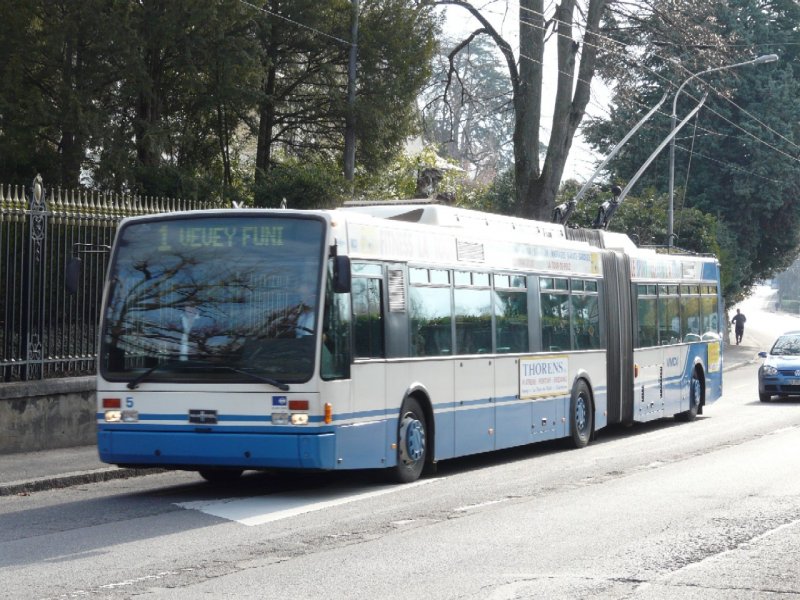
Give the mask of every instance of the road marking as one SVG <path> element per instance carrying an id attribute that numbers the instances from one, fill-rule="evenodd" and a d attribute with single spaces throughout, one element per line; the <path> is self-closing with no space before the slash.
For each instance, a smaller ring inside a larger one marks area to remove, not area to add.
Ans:
<path id="1" fill-rule="evenodd" d="M 504 499 L 492 500 L 470 505 L 460 506 L 452 510 L 455 512 L 465 512 L 504 502 L 509 499 L 505 498 Z"/>
<path id="2" fill-rule="evenodd" d="M 235 498 L 175 503 L 179 507 L 191 510 L 196 510 L 214 516 L 237 522 L 247 526 L 256 526 L 324 509 L 405 490 L 437 481 L 432 479 L 402 485 L 366 486 L 361 488 L 341 490 L 309 490 L 247 498 Z"/>

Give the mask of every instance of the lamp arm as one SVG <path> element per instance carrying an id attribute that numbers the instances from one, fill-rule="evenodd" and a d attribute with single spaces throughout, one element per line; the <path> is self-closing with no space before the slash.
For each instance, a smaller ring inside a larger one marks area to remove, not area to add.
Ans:
<path id="1" fill-rule="evenodd" d="M 705 94 L 695 107 L 671 132 L 661 143 L 645 162 L 631 179 L 622 191 L 617 201 L 622 202 L 631 188 L 636 182 L 651 163 L 663 149 L 675 136 L 691 119 L 699 110 L 707 99 L 708 93 Z"/>
<path id="2" fill-rule="evenodd" d="M 753 59 L 734 64 L 711 68 L 693 74 L 685 80 L 679 87 L 673 99 L 672 116 L 675 117 L 676 113 L 677 99 L 683 89 L 690 81 L 703 75 L 724 70 L 732 69 L 753 64 L 759 64 L 773 62 L 778 59 L 777 55 L 764 55 Z"/>

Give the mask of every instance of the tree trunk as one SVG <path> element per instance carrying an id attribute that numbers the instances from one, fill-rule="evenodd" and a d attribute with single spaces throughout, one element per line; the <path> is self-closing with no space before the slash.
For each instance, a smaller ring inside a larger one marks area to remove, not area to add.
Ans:
<path id="1" fill-rule="evenodd" d="M 521 200 L 522 216 L 542 220 L 550 220 L 555 201 L 574 136 L 583 117 L 590 97 L 590 85 L 595 69 L 597 53 L 597 33 L 601 16 L 608 0 L 591 0 L 588 8 L 586 29 L 582 49 L 580 43 L 573 41 L 573 16 L 575 9 L 575 0 L 563 0 L 556 12 L 558 67 L 558 76 L 551 131 L 547 152 L 542 170 L 535 179 L 527 181 L 525 186 L 518 186 L 518 196 Z M 581 59 L 577 77 L 575 82 L 576 58 L 581 49 Z"/>
<path id="2" fill-rule="evenodd" d="M 576 0 L 563 0 L 556 10 L 555 21 L 558 55 L 557 94 L 554 106 L 552 127 L 544 165 L 540 167 L 540 137 L 545 26 L 543 0 L 519 0 L 520 35 L 519 70 L 509 45 L 480 13 L 478 9 L 463 0 L 438 0 L 439 4 L 460 6 L 472 14 L 483 26 L 483 31 L 492 37 L 506 58 L 514 95 L 515 120 L 513 136 L 513 143 L 515 158 L 516 214 L 521 217 L 549 220 L 555 203 L 555 199 L 575 132 L 583 117 L 590 95 L 590 84 L 594 73 L 597 53 L 597 34 L 600 18 L 608 0 L 589 0 L 583 47 L 572 39 L 573 19 Z M 579 49 L 582 57 L 575 82 L 575 61 Z"/>
<path id="3" fill-rule="evenodd" d="M 79 46 L 72 37 L 66 38 L 62 56 L 61 92 L 60 129 L 59 149 L 60 153 L 60 167 L 59 184 L 66 189 L 79 187 L 79 178 L 83 154 L 83 144 L 77 131 L 81 126 L 79 118 L 80 111 L 77 106 L 80 101 L 76 87 L 79 80 L 78 68 L 81 58 L 76 49 Z"/>
<path id="4" fill-rule="evenodd" d="M 267 60 L 269 65 L 263 91 L 264 97 L 259 108 L 259 127 L 257 143 L 254 180 L 256 189 L 265 181 L 270 167 L 271 158 L 272 134 L 275 118 L 276 105 L 275 101 L 276 79 L 276 59 L 277 47 L 274 41 L 269 41 L 267 49 Z"/>
<path id="5" fill-rule="evenodd" d="M 544 31 L 543 0 L 520 0 L 519 18 L 520 22 L 520 47 L 519 84 L 515 89 L 514 97 L 515 117 L 513 140 L 515 159 L 515 175 L 517 195 L 517 215 L 530 218 L 536 215 L 537 196 L 533 194 L 533 187 L 540 175 L 539 154 L 540 144 L 539 131 L 542 99 L 541 92 L 543 72 L 544 44 Z"/>
<path id="6" fill-rule="evenodd" d="M 259 131 L 257 145 L 255 171 L 255 179 L 256 187 L 265 180 L 270 165 L 271 157 L 272 133 L 275 117 L 275 105 L 274 101 L 275 81 L 275 68 L 270 68 L 265 86 L 265 97 L 260 106 Z"/>
<path id="7" fill-rule="evenodd" d="M 161 72 L 162 66 L 161 53 L 160 49 L 151 49 L 146 52 L 145 59 L 148 78 L 147 86 L 139 92 L 136 109 L 136 122 L 134 128 L 138 163 L 145 167 L 158 167 L 160 163 L 160 150 L 156 132 L 161 116 Z"/>

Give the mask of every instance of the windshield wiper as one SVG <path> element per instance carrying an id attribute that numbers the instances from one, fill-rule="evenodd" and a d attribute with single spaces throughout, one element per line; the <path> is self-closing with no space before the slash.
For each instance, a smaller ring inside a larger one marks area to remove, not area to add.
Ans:
<path id="1" fill-rule="evenodd" d="M 151 375 L 154 371 L 176 365 L 174 364 L 180 361 L 172 360 L 164 363 L 160 363 L 153 366 L 138 375 L 133 379 L 127 383 L 126 387 L 131 390 L 136 389 L 140 383 Z"/>
<path id="2" fill-rule="evenodd" d="M 233 372 L 247 376 L 254 380 L 266 383 L 274 386 L 283 391 L 287 391 L 291 388 L 289 385 L 271 378 L 254 373 L 228 365 L 220 365 L 210 364 L 203 366 L 218 369 L 226 369 Z"/>
<path id="3" fill-rule="evenodd" d="M 137 388 L 139 384 L 150 376 L 154 372 L 165 368 L 176 367 L 181 367 L 185 369 L 225 369 L 235 373 L 244 375 L 254 380 L 269 384 L 283 391 L 287 391 L 291 388 L 289 385 L 268 377 L 263 376 L 227 365 L 219 364 L 197 362 L 189 363 L 185 361 L 175 360 L 171 360 L 153 366 L 138 375 L 127 384 L 127 388 L 132 390 Z"/>

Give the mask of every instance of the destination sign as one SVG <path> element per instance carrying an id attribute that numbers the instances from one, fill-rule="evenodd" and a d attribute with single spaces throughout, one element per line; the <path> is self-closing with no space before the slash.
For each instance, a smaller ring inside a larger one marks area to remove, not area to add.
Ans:
<path id="1" fill-rule="evenodd" d="M 224 225 L 198 226 L 196 222 L 190 225 L 182 226 L 174 224 L 160 226 L 160 251 L 169 251 L 178 248 L 241 248 L 275 246 L 284 246 L 284 225 Z"/>

